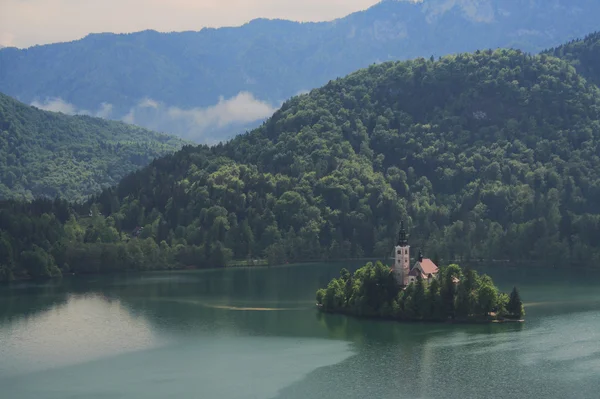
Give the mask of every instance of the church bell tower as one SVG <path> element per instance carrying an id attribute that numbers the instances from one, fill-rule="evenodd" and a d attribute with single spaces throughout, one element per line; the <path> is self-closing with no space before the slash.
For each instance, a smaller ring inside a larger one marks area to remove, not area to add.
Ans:
<path id="1" fill-rule="evenodd" d="M 402 286 L 407 286 L 410 269 L 410 247 L 408 243 L 406 232 L 404 227 L 404 223 L 402 220 L 401 223 L 398 242 L 395 248 L 395 261 L 393 271 L 397 282 Z"/>

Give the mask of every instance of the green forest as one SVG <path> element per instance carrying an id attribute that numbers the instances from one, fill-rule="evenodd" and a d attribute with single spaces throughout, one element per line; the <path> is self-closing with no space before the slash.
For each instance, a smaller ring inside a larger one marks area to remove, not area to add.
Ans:
<path id="1" fill-rule="evenodd" d="M 577 72 L 586 77 L 589 82 L 594 84 L 600 87 L 600 32 L 596 32 L 587 36 L 581 40 L 575 40 L 561 46 L 545 51 L 544 54 L 551 55 L 568 61 L 576 68 Z"/>
<path id="2" fill-rule="evenodd" d="M 150 163 L 153 159 L 181 148 L 186 142 L 175 137 L 156 133 L 134 126 L 87 116 L 74 116 L 44 111 L 28 106 L 0 93 L 0 199 L 13 199 L 30 200 L 37 197 L 64 198 L 75 201 L 85 200 L 88 196 L 118 183 L 122 177 Z"/>
<path id="3" fill-rule="evenodd" d="M 370 263 L 359 269 L 352 275 L 346 269 L 342 269 L 339 278 L 332 279 L 326 287 L 318 290 L 316 295 L 318 307 L 327 312 L 348 314 L 363 317 L 373 317 L 402 320 L 449 321 L 488 321 L 506 318 L 511 319 L 520 319 L 526 314 L 516 286 L 509 295 L 500 292 L 488 275 L 479 276 L 475 269 L 464 270 L 454 263 L 439 270 L 438 276 L 426 282 L 420 277 L 404 289 L 400 288 L 390 268 L 377 261 L 377 264 Z"/>
<path id="4" fill-rule="evenodd" d="M 571 63 L 546 54 L 530 55 L 517 50 L 490 50 L 444 57 L 377 64 L 289 100 L 261 127 L 218 146 L 184 147 L 181 151 L 156 160 L 80 205 L 41 200 L 28 204 L 8 201 L 0 205 L 1 253 L 0 263 L 5 277 L 50 276 L 66 271 L 76 273 L 192 267 L 222 267 L 232 260 L 266 258 L 270 264 L 328 259 L 390 256 L 401 218 L 408 222 L 412 245 L 447 263 L 481 259 L 542 261 L 554 267 L 573 267 L 584 264 L 600 264 L 600 148 L 600 90 L 579 74 Z"/>

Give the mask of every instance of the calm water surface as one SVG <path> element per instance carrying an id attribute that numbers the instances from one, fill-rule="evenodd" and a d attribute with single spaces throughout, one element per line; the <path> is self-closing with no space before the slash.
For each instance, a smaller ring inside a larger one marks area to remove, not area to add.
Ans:
<path id="1" fill-rule="evenodd" d="M 145 274 L 132 276 L 88 277 L 38 284 L 20 284 L 0 287 L 0 395 L 3 399 L 78 398 L 224 398 L 598 398 L 600 392 L 600 275 L 592 273 L 563 273 L 553 270 L 529 270 L 525 267 L 486 269 L 503 291 L 518 283 L 527 308 L 527 322 L 522 325 L 453 326 L 436 324 L 408 324 L 362 320 L 318 313 L 314 308 L 314 292 L 347 264 L 315 264 L 269 268 Z"/>

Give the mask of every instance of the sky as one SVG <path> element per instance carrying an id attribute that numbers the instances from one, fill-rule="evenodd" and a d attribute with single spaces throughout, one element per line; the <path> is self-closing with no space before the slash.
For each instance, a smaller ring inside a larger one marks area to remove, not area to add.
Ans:
<path id="1" fill-rule="evenodd" d="M 69 41 L 81 38 L 90 33 L 110 32 L 123 33 L 152 29 L 163 32 L 193 30 L 199 30 L 205 27 L 237 26 L 256 18 L 280 18 L 301 21 L 318 21 L 331 20 L 370 7 L 379 0 L 0 0 L 0 46 L 29 47 L 33 45 Z"/>

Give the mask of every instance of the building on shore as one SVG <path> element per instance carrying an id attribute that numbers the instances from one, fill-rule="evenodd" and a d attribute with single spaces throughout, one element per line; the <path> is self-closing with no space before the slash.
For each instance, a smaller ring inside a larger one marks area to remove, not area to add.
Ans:
<path id="1" fill-rule="evenodd" d="M 404 227 L 404 223 L 402 220 L 400 228 L 399 237 L 394 253 L 394 264 L 392 268 L 392 272 L 400 286 L 405 287 L 411 283 L 416 282 L 419 277 L 426 281 L 436 278 L 438 273 L 438 267 L 431 259 L 425 258 L 420 250 L 416 261 L 411 268 L 410 263 L 410 246 L 408 242 L 406 231 Z"/>

